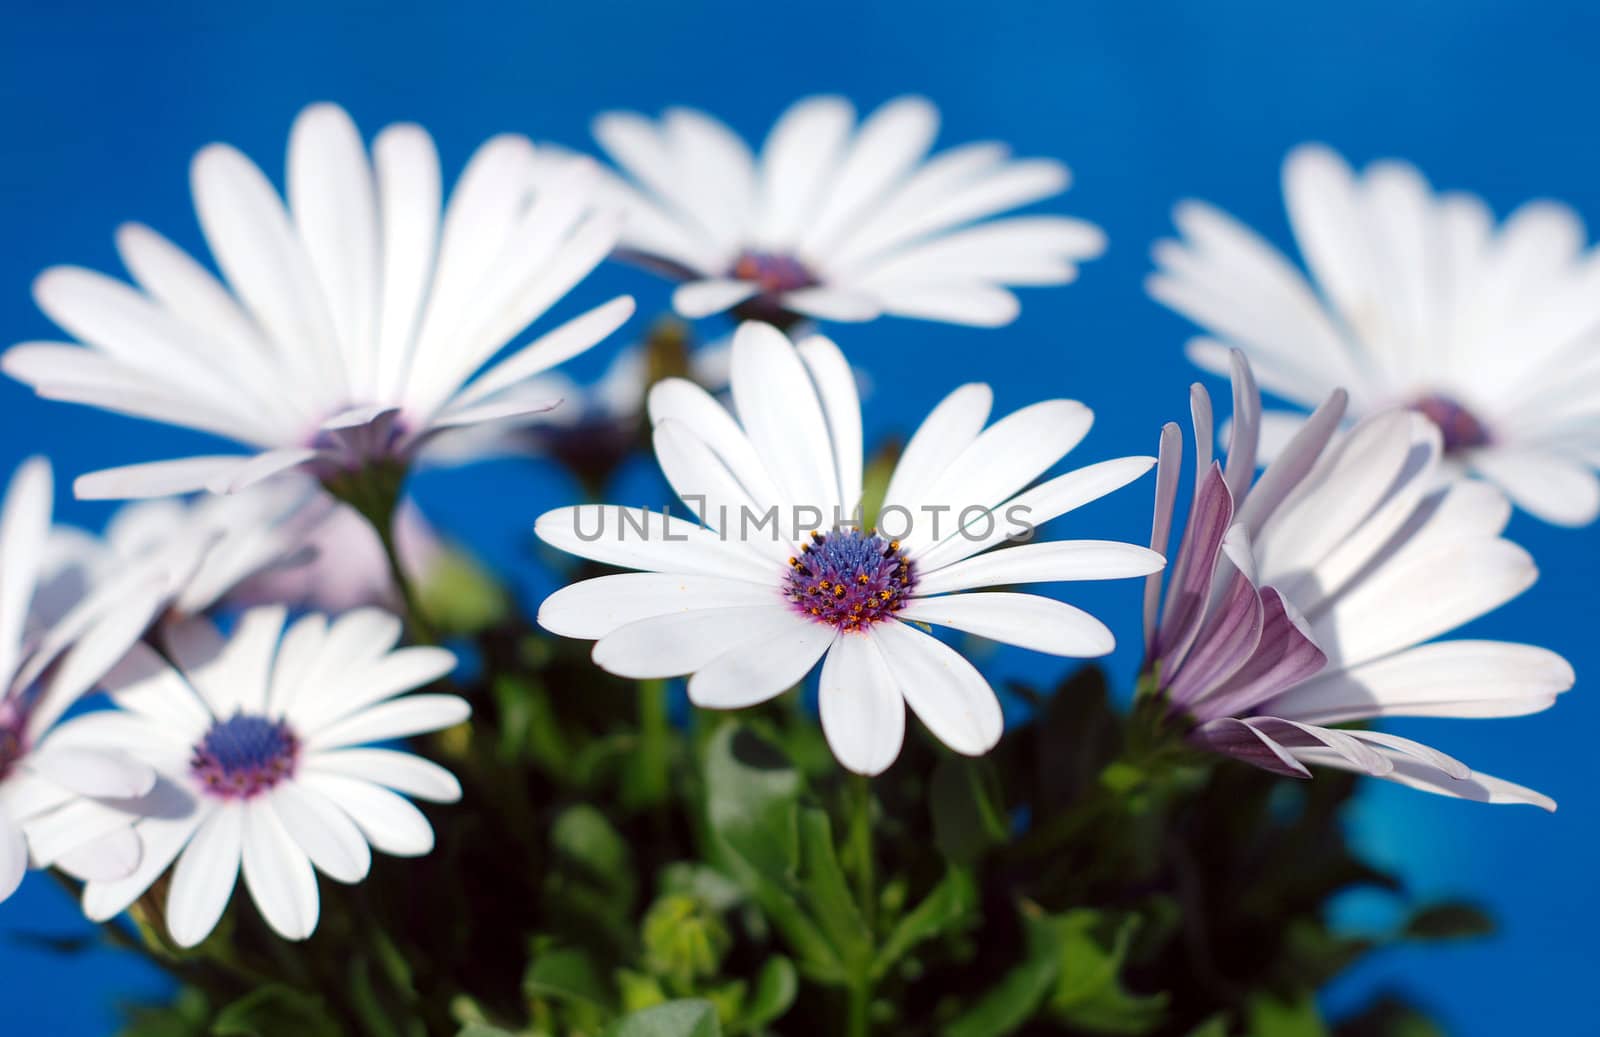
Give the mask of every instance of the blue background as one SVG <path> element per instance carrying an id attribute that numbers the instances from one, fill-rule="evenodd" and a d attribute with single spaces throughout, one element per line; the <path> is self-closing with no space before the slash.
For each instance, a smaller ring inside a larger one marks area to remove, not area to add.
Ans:
<path id="1" fill-rule="evenodd" d="M 53 329 L 32 305 L 27 286 L 42 267 L 66 261 L 117 271 L 111 231 L 123 219 L 146 220 L 192 250 L 200 246 L 187 191 L 187 160 L 206 141 L 230 140 L 280 178 L 287 127 L 303 103 L 328 98 L 346 105 L 368 135 L 393 119 L 415 119 L 431 129 L 452 172 L 484 137 L 510 129 L 584 148 L 591 114 L 610 107 L 702 106 L 757 140 L 784 105 L 809 91 L 843 91 L 866 109 L 902 92 L 925 92 L 944 109 L 943 145 L 993 137 L 1073 165 L 1074 190 L 1043 207 L 1089 218 L 1109 231 L 1111 250 L 1071 288 L 1025 291 L 1023 317 L 1007 331 L 974 331 L 895 319 L 835 331 L 842 346 L 879 386 L 867 413 L 869 434 L 906 430 L 951 386 L 974 378 L 993 382 L 1005 410 L 1047 395 L 1074 395 L 1095 407 L 1100 420 L 1078 459 L 1151 452 L 1160 422 L 1186 414 L 1185 323 L 1143 297 L 1149 244 L 1169 232 L 1171 204 L 1190 195 L 1212 200 L 1284 245 L 1288 239 L 1276 179 L 1285 150 L 1304 139 L 1325 139 L 1358 163 L 1390 154 L 1415 160 L 1438 186 L 1477 190 L 1501 213 L 1533 195 L 1560 197 L 1600 223 L 1600 137 L 1594 130 L 1600 14 L 1580 0 L 1549 4 L 1351 0 L 1330 4 L 807 3 L 803 4 L 364 4 L 79 4 L 12 0 L 0 41 L 0 339 L 51 338 Z M 1557 530 L 1518 515 L 1510 532 L 1543 563 L 1542 582 L 1471 632 L 1550 645 L 1574 661 L 1581 683 L 1554 711 L 1528 719 L 1396 724 L 1491 772 L 1546 790 L 1562 802 L 1560 814 L 1452 802 L 1371 781 L 1360 806 L 1359 838 L 1422 894 L 1482 897 L 1502 919 L 1503 934 L 1471 945 L 1383 955 L 1328 994 L 1341 1007 L 1379 986 L 1402 985 L 1466 1035 L 1594 1032 L 1587 993 L 1600 957 L 1593 939 L 1599 798 L 1589 765 L 1600 700 L 1583 684 L 1600 670 L 1593 607 L 1600 529 Z M 10 943 L 6 933 L 85 933 L 74 907 L 46 878 L 34 875 L 0 912 L 0 987 L 7 1032 L 106 1033 L 116 998 L 159 993 L 161 980 L 128 958 L 102 951 L 66 959 Z M 572 488 L 524 463 L 428 476 L 419 492 L 437 522 L 513 572 L 529 600 L 551 580 L 532 560 L 527 531 L 538 510 L 570 499 Z M 200 437 L 67 405 L 47 404 L 10 382 L 0 384 L 0 468 L 41 450 L 54 458 L 62 482 L 91 468 L 190 453 Z M 1141 540 L 1148 530 L 1149 481 L 1063 521 L 1067 533 Z M 1125 679 L 1137 666 L 1137 587 L 1071 589 L 1122 635 L 1112 668 Z M 666 286 L 631 271 L 607 270 L 578 291 L 584 306 L 625 289 L 641 300 L 631 335 L 666 305 Z M 61 516 L 97 525 L 109 510 L 65 499 Z M 998 671 L 1044 672 L 1036 662 L 1007 654 L 992 661 Z M 1355 923 L 1375 920 L 1373 905 L 1351 905 Z M 498 506 L 481 507 L 492 481 Z"/>

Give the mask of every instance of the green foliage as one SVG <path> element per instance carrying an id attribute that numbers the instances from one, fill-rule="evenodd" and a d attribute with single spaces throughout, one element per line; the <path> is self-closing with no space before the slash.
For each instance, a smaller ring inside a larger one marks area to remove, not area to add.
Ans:
<path id="1" fill-rule="evenodd" d="M 462 777 L 462 803 L 428 809 L 439 836 L 435 853 L 412 861 L 375 858 L 370 879 L 354 888 L 322 884 L 322 922 L 311 940 L 291 946 L 271 935 L 250 908 L 235 904 L 209 943 L 181 954 L 166 943 L 156 900 L 135 909 L 141 942 L 185 983 L 172 1005 L 128 1011 L 127 1037 L 277 1034 L 391 1037 L 1005 1037 L 1438 1037 L 1424 1012 L 1390 997 L 1340 1021 L 1318 1015 L 1314 992 L 1357 961 L 1394 943 L 1470 938 L 1489 931 L 1489 920 L 1467 903 L 1416 904 L 1345 842 L 1341 820 L 1355 779 L 1329 774 L 1301 784 L 1190 753 L 1147 702 L 1119 710 L 1096 669 L 1082 669 L 1053 689 L 1011 688 L 1029 712 L 985 759 L 950 755 L 911 725 L 901 760 L 871 783 L 840 772 L 799 694 L 732 716 L 699 711 L 675 722 L 671 686 L 618 680 L 593 669 L 585 646 L 542 638 L 509 619 L 473 635 L 484 664 L 472 721 L 418 746 Z M 1344 933 L 1329 923 L 1329 898 L 1357 886 L 1387 892 L 1412 913 L 1393 933 Z"/>

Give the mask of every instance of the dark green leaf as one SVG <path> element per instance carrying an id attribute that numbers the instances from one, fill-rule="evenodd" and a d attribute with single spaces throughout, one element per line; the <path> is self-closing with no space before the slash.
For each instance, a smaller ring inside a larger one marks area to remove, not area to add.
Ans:
<path id="1" fill-rule="evenodd" d="M 1226 1016 L 1218 1015 L 1207 1020 L 1186 1035 L 1186 1037 L 1228 1037 L 1228 1028 Z"/>
<path id="2" fill-rule="evenodd" d="M 1130 994 L 1124 988 L 1119 977 L 1140 918 L 1132 914 L 1117 924 L 1107 941 L 1103 930 L 1114 924 L 1097 912 L 1081 908 L 1056 918 L 1063 966 L 1050 1006 L 1055 1017 L 1077 1028 L 1095 1033 L 1116 1034 L 1143 1034 L 1158 1026 L 1164 1014 L 1167 999 L 1162 995 L 1143 997 Z"/>
<path id="3" fill-rule="evenodd" d="M 1251 999 L 1247 1007 L 1249 1037 L 1328 1037 L 1328 1032 L 1317 1008 L 1314 996 L 1307 991 L 1286 1002 L 1266 994 L 1260 994 Z"/>
<path id="4" fill-rule="evenodd" d="M 809 913 L 826 935 L 848 971 L 853 975 L 859 975 L 872 966 L 872 937 L 858 908 L 855 897 L 839 863 L 833 840 L 830 822 L 825 811 L 815 808 L 803 808 L 800 813 L 800 839 L 801 855 L 799 883 Z"/>
<path id="5" fill-rule="evenodd" d="M 637 891 L 631 851 L 627 843 L 600 811 L 588 805 L 576 805 L 562 812 L 551 827 L 550 840 L 559 866 L 588 883 L 615 905 L 617 911 L 627 913 L 633 910 Z"/>
<path id="6" fill-rule="evenodd" d="M 935 838 L 940 851 L 948 860 L 957 865 L 970 865 L 978 861 L 989 849 L 1007 841 L 1009 830 L 998 788 L 989 765 L 984 761 L 948 756 L 940 762 L 933 774 L 929 796 L 932 808 Z"/>
<path id="7" fill-rule="evenodd" d="M 341 1029 L 328 1014 L 321 999 L 282 985 L 275 984 L 261 987 L 226 1006 L 217 1015 L 211 1031 L 217 1037 L 281 1037 L 285 1034 L 293 1034 L 297 1037 L 340 1037 Z"/>
<path id="8" fill-rule="evenodd" d="M 1474 938 L 1490 935 L 1495 931 L 1495 922 L 1484 910 L 1470 903 L 1457 901 L 1447 901 L 1424 906 L 1413 914 L 1404 926 L 1403 937 L 1414 940 L 1444 940 Z"/>
<path id="9" fill-rule="evenodd" d="M 977 889 L 970 873 L 965 869 L 951 867 L 938 885 L 911 911 L 902 917 L 878 951 L 873 966 L 873 976 L 880 979 L 910 950 L 921 943 L 968 924 L 976 907 Z"/>
<path id="10" fill-rule="evenodd" d="M 745 1005 L 740 1022 L 743 1030 L 758 1030 L 782 1017 L 792 1007 L 798 992 L 798 979 L 794 965 L 788 958 L 778 955 L 768 959 L 759 974 L 754 991 Z"/>
<path id="11" fill-rule="evenodd" d="M 1024 905 L 1023 918 L 1026 942 L 1023 960 L 1010 971 L 971 1008 L 941 1030 L 942 1037 L 1002 1037 L 1013 1032 L 1034 1016 L 1056 982 L 1061 971 L 1060 934 L 1054 920 L 1034 907 Z"/>
<path id="12" fill-rule="evenodd" d="M 706 1000 L 681 1000 L 660 1005 L 630 1015 L 616 1023 L 605 1031 L 605 1037 L 721 1037 L 722 1032 L 714 1006 Z"/>
<path id="13" fill-rule="evenodd" d="M 522 989 L 528 998 L 589 1005 L 599 1007 L 609 1007 L 611 1001 L 610 990 L 599 968 L 587 954 L 578 950 L 559 948 L 537 953 L 524 976 Z"/>

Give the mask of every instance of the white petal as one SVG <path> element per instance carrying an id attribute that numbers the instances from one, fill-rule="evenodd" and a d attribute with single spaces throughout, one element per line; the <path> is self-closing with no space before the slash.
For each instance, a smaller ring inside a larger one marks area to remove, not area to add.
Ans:
<path id="1" fill-rule="evenodd" d="M 1116 579 L 1144 576 L 1161 570 L 1166 561 L 1162 556 L 1144 547 L 1111 541 L 1074 540 L 1032 543 L 997 549 L 918 576 L 914 591 L 920 596 L 941 594 L 958 590 L 1018 583 Z"/>
<path id="2" fill-rule="evenodd" d="M 1003 716 L 996 694 L 972 664 L 953 649 L 929 635 L 899 622 L 880 623 L 868 632 L 878 646 L 907 704 L 929 730 L 943 743 L 960 754 L 973 756 L 985 753 L 997 744 L 1003 731 Z"/>
<path id="3" fill-rule="evenodd" d="M 797 350 L 783 333 L 768 325 L 746 321 L 736 332 L 733 344 L 731 382 L 734 404 L 741 424 L 773 479 L 786 491 L 788 502 L 820 508 L 829 516 L 839 505 L 839 481 L 822 404 Z"/>
<path id="4" fill-rule="evenodd" d="M 0 686 L 8 686 L 20 662 L 23 637 L 50 526 L 53 497 L 53 480 L 48 460 L 33 458 L 23 463 L 13 476 L 6 492 L 0 519 Z"/>
<path id="5" fill-rule="evenodd" d="M 791 615 L 787 628 L 768 636 L 741 640 L 697 670 L 688 681 L 688 695 L 691 702 L 703 708 L 736 709 L 768 700 L 803 680 L 835 640 L 836 632 L 830 627 Z"/>
<path id="6" fill-rule="evenodd" d="M 1015 295 L 1001 287 L 977 283 L 929 286 L 919 283 L 880 289 L 876 294 L 885 312 L 893 315 L 933 320 L 977 327 L 998 327 L 1011 323 L 1020 314 L 1020 304 Z"/>
<path id="7" fill-rule="evenodd" d="M 959 387 L 942 400 L 921 424 L 908 443 L 895 467 L 885 497 L 884 508 L 914 509 L 929 489 L 955 458 L 961 455 L 980 434 L 988 418 L 993 398 L 992 390 L 985 384 L 972 383 Z"/>
<path id="8" fill-rule="evenodd" d="M 436 802 L 454 802 L 461 798 L 461 784 L 448 770 L 424 758 L 391 749 L 359 748 L 320 752 L 305 761 L 306 772 L 330 774 L 362 779 L 410 796 Z"/>
<path id="9" fill-rule="evenodd" d="M 701 609 L 641 619 L 619 627 L 596 642 L 592 655 L 597 665 L 609 672 L 636 680 L 678 676 L 693 672 L 742 642 L 754 642 L 782 634 L 806 622 L 796 615 L 787 603 L 758 606 Z"/>
<path id="10" fill-rule="evenodd" d="M 204 456 L 137 464 L 102 470 L 79 477 L 74 481 L 74 493 L 80 499 L 91 500 L 163 497 L 205 489 L 213 481 L 230 478 L 250 458 L 242 456 Z"/>
<path id="11" fill-rule="evenodd" d="M 466 720 L 471 715 L 471 708 L 465 700 L 452 695 L 416 694 L 381 703 L 311 734 L 306 743 L 309 749 L 318 750 L 383 741 L 441 730 Z"/>
<path id="12" fill-rule="evenodd" d="M 296 467 L 317 457 L 319 451 L 309 448 L 283 448 L 260 453 L 225 473 L 221 473 L 206 482 L 206 488 L 214 493 L 223 494 L 237 493 L 265 480 Z"/>
<path id="13" fill-rule="evenodd" d="M 757 243 L 769 247 L 789 246 L 799 238 L 816 214 L 821 190 L 837 169 L 854 122 L 854 112 L 849 102 L 840 97 L 820 96 L 799 100 L 782 115 L 764 142 L 761 155 L 761 175 L 756 228 Z"/>
<path id="14" fill-rule="evenodd" d="M 413 646 L 399 649 L 364 665 L 333 676 L 339 683 L 322 694 L 297 697 L 292 716 L 294 723 L 309 729 L 319 728 L 407 691 L 433 683 L 454 671 L 457 661 L 453 652 L 434 646 Z"/>
<path id="15" fill-rule="evenodd" d="M 172 816 L 147 817 L 139 821 L 137 826 L 143 849 L 138 868 L 126 877 L 110 881 L 90 881 L 84 888 L 83 907 L 90 921 L 103 922 L 117 915 L 142 895 L 167 868 L 195 831 L 208 812 L 191 808 L 185 812 L 174 812 Z"/>
<path id="16" fill-rule="evenodd" d="M 417 857 L 430 852 L 434 844 L 433 832 L 425 816 L 405 799 L 370 782 L 338 775 L 311 773 L 304 778 L 308 787 L 329 798 L 350 816 L 375 849 L 394 856 Z"/>
<path id="17" fill-rule="evenodd" d="M 339 882 L 357 883 L 367 875 L 372 860 L 368 843 L 350 817 L 319 791 L 300 782 L 286 782 L 261 799 L 275 814 L 285 830 L 317 869 Z"/>
<path id="18" fill-rule="evenodd" d="M 752 282 L 728 279 L 708 279 L 689 282 L 680 286 L 672 293 L 672 307 L 679 315 L 689 319 L 697 319 L 725 311 L 756 296 L 760 290 L 759 285 Z"/>
<path id="19" fill-rule="evenodd" d="M 21 830 L 5 814 L 0 814 L 0 902 L 6 901 L 19 886 L 27 870 L 29 857 L 27 842 Z"/>
<path id="20" fill-rule="evenodd" d="M 842 634 L 825 657 L 819 687 L 819 707 L 822 729 L 835 756 L 845 768 L 859 774 L 876 775 L 887 769 L 897 757 L 904 739 L 906 706 L 894 679 L 873 638 L 864 634 Z"/>
<path id="21" fill-rule="evenodd" d="M 226 806 L 213 811 L 196 832 L 174 867 L 167 900 L 166 919 L 169 932 L 180 947 L 194 947 L 206 938 L 216 926 L 232 894 L 240 867 L 244 807 Z"/>
<path id="22" fill-rule="evenodd" d="M 783 308 L 814 320 L 844 322 L 865 322 L 882 315 L 882 306 L 874 295 L 852 288 L 829 286 L 816 286 L 783 293 L 778 301 Z"/>
<path id="23" fill-rule="evenodd" d="M 1588 525 L 1600 514 L 1600 481 L 1587 465 L 1542 450 L 1504 446 L 1473 451 L 1468 459 L 1471 466 L 1503 489 L 1519 507 L 1550 523 L 1573 527 Z"/>
<path id="24" fill-rule="evenodd" d="M 843 515 L 852 516 L 860 502 L 863 474 L 863 439 L 860 402 L 855 375 L 843 354 L 831 340 L 818 334 L 799 341 L 796 347 L 816 385 L 830 435 L 839 483 L 839 494 Z"/>
<path id="25" fill-rule="evenodd" d="M 752 500 L 765 507 L 785 503 L 784 496 L 770 475 L 752 443 L 727 410 L 699 385 L 682 378 L 662 380 L 651 388 L 647 397 L 647 407 L 651 423 L 656 424 L 671 420 L 683 424 L 716 453 L 734 474 Z M 728 359 L 731 366 L 731 346 Z"/>
<path id="26" fill-rule="evenodd" d="M 128 876 L 137 868 L 142 856 L 142 845 L 130 819 L 128 824 L 61 855 L 55 860 L 55 866 L 82 882 L 116 880 Z"/>
<path id="27" fill-rule="evenodd" d="M 603 505 L 586 505 L 557 509 L 538 517 L 534 533 L 551 546 L 575 555 L 618 567 L 663 572 L 687 572 L 771 584 L 777 577 L 770 562 L 741 544 L 723 541 L 716 533 L 684 520 L 642 509 Z"/>
<path id="28" fill-rule="evenodd" d="M 581 581 L 556 591 L 539 606 L 538 624 L 548 631 L 568 638 L 599 639 L 630 623 L 649 618 L 705 609 L 766 606 L 780 602 L 781 596 L 775 586 L 694 574 L 662 573 L 621 573 Z"/>
<path id="29" fill-rule="evenodd" d="M 149 766 L 115 749 L 99 751 L 87 748 L 74 748 L 47 743 L 28 756 L 28 767 L 35 772 L 79 794 L 92 797 L 122 799 L 143 796 L 150 792 L 156 781 L 156 774 Z"/>
<path id="30" fill-rule="evenodd" d="M 263 917 L 278 934 L 288 940 L 304 940 L 312 934 L 318 921 L 319 903 L 315 874 L 307 855 L 296 844 L 266 802 L 258 800 L 243 805 L 242 870 L 246 886 Z"/>
<path id="31" fill-rule="evenodd" d="M 1539 792 L 1495 777 L 1475 772 L 1465 779 L 1456 779 L 1438 768 L 1394 750 L 1379 749 L 1391 758 L 1395 769 L 1382 777 L 1408 787 L 1445 796 L 1492 804 L 1521 803 L 1537 806 L 1548 811 L 1556 810 L 1555 801 Z M 1344 758 L 1333 752 L 1301 749 L 1295 755 L 1306 762 L 1348 770 L 1355 769 Z"/>
<path id="32" fill-rule="evenodd" d="M 1078 608 L 1037 595 L 1003 592 L 987 592 L 912 599 L 898 615 L 900 619 L 950 627 L 981 637 L 1053 655 L 1076 658 L 1100 657 L 1115 649 L 1115 638 L 1102 622 Z"/>
<path id="33" fill-rule="evenodd" d="M 1575 682 L 1573 668 L 1557 654 L 1536 646 L 1482 641 L 1450 641 L 1426 644 L 1351 669 L 1319 675 L 1271 701 L 1272 713 L 1321 724 L 1336 724 L 1382 716 L 1427 716 L 1482 717 L 1521 715 L 1547 707 Z"/>
<path id="34" fill-rule="evenodd" d="M 264 606 L 249 610 L 241 619 L 232 635 L 225 640 L 209 620 L 197 617 L 166 628 L 166 641 L 169 652 L 190 683 L 205 698 L 215 717 L 225 719 L 240 711 L 250 713 L 265 710 L 271 666 L 286 615 L 286 609 L 281 606 Z"/>

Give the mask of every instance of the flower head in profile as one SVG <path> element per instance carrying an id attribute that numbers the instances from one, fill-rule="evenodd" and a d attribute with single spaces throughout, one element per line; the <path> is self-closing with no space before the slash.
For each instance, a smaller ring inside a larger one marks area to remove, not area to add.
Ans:
<path id="1" fill-rule="evenodd" d="M 116 243 L 135 285 L 73 266 L 49 269 L 35 283 L 35 296 L 45 313 L 81 344 L 28 343 L 10 349 L 3 369 L 45 395 L 215 434 L 248 446 L 247 456 L 205 456 L 109 469 L 77 480 L 84 497 L 160 496 L 199 489 L 230 492 L 289 468 L 304 467 L 325 480 L 383 465 L 405 467 L 430 441 L 455 429 L 522 420 L 555 404 L 524 391 L 527 380 L 594 345 L 629 316 L 633 302 L 624 296 L 565 323 L 491 365 L 508 341 L 551 307 L 609 253 L 616 239 L 618 215 L 592 205 L 599 173 L 589 159 L 542 160 L 527 139 L 504 134 L 485 143 L 470 160 L 441 215 L 440 165 L 430 136 L 418 126 L 399 123 L 380 132 L 369 154 L 349 117 L 338 107 L 318 103 L 299 115 L 289 141 L 286 206 L 264 174 L 237 150 L 216 143 L 193 160 L 192 185 L 201 228 L 225 283 L 151 229 L 130 223 L 119 230 Z"/>
<path id="2" fill-rule="evenodd" d="M 539 609 L 540 625 L 559 635 L 596 640 L 593 659 L 607 671 L 637 679 L 688 676 L 688 697 L 702 708 L 737 709 L 770 699 L 801 681 L 821 661 L 820 710 L 824 733 L 843 766 L 874 775 L 895 761 L 903 740 L 907 705 L 945 745 L 972 756 L 993 748 L 1002 733 L 1002 708 L 989 684 L 963 655 L 919 627 L 936 625 L 1058 656 L 1095 657 L 1113 650 L 1113 636 L 1099 620 L 1068 604 L 1036 594 L 980 589 L 992 586 L 1142 576 L 1161 567 L 1161 556 L 1140 546 L 1104 541 L 1019 542 L 1037 525 L 1122 487 L 1150 468 L 1151 457 L 1104 461 L 1033 485 L 1087 434 L 1093 415 L 1075 400 L 1050 400 L 1019 410 L 986 428 L 992 397 L 988 386 L 969 383 L 944 399 L 910 440 L 891 478 L 875 529 L 858 521 L 863 491 L 862 415 L 852 372 L 835 345 L 817 336 L 795 345 L 770 325 L 741 325 L 731 355 L 732 414 L 700 387 L 680 378 L 656 384 L 648 400 L 656 455 L 666 477 L 700 523 L 642 509 L 593 506 L 560 509 L 541 516 L 535 530 L 547 543 L 587 559 L 636 571 L 586 580 L 555 592 Z"/>
<path id="3" fill-rule="evenodd" d="M 1197 453 L 1193 502 L 1162 602 L 1160 576 L 1150 578 L 1146 599 L 1147 676 L 1188 728 L 1190 742 L 1281 774 L 1309 778 L 1308 765 L 1328 766 L 1384 778 L 1436 793 L 1485 802 L 1526 802 L 1553 809 L 1555 803 L 1537 792 L 1480 773 L 1426 745 L 1384 732 L 1336 726 L 1392 716 L 1503 717 L 1541 711 L 1574 682 L 1572 669 L 1560 656 L 1536 646 L 1478 640 L 1432 640 L 1514 598 L 1534 582 L 1537 570 L 1525 551 L 1500 536 L 1511 510 L 1502 493 L 1482 481 L 1439 481 L 1445 450 L 1439 428 L 1421 415 L 1403 408 L 1370 417 L 1338 437 L 1347 400 L 1337 391 L 1307 421 L 1252 485 L 1262 416 L 1257 389 L 1242 353 L 1232 357 L 1235 411 L 1226 463 L 1211 460 L 1212 404 L 1198 384 L 1191 395 Z M 1166 549 L 1179 477 L 1181 434 L 1170 424 L 1162 435 L 1152 547 Z"/>
<path id="4" fill-rule="evenodd" d="M 227 639 L 203 618 L 166 629 L 164 656 L 140 644 L 109 682 L 118 710 L 89 713 L 64 723 L 60 735 L 76 746 L 118 746 L 156 770 L 160 780 L 144 799 L 131 805 L 144 855 L 126 877 L 87 882 L 82 901 L 89 918 L 102 922 L 124 910 L 171 867 L 165 914 L 168 931 L 179 946 L 195 946 L 215 928 L 240 877 L 265 920 L 285 939 L 303 939 L 313 932 L 320 914 L 316 871 L 342 883 L 360 882 L 368 872 L 372 849 L 400 856 L 422 856 L 434 845 L 431 825 L 406 796 L 442 802 L 459 799 L 460 785 L 447 770 L 401 749 L 373 745 L 452 726 L 469 716 L 468 703 L 452 694 L 402 694 L 443 677 L 456 665 L 452 653 L 436 647 L 393 648 L 402 630 L 398 618 L 376 609 L 355 610 L 331 621 L 316 613 L 299 618 L 285 631 L 285 609 L 265 606 L 245 612 Z"/>
<path id="5" fill-rule="evenodd" d="M 80 878 L 124 876 L 139 862 L 139 843 L 125 815 L 105 804 L 149 792 L 156 779 L 153 771 L 115 746 L 84 749 L 60 737 L 59 718 L 119 661 L 168 601 L 168 586 L 157 569 L 146 567 L 91 585 L 57 579 L 50 558 L 53 479 L 48 464 L 41 459 L 26 462 L 14 476 L 0 511 L 0 901 L 14 893 L 28 866 L 54 866 Z"/>
<path id="6" fill-rule="evenodd" d="M 1051 160 L 1012 160 L 1006 147 L 990 142 L 964 145 L 928 158 L 940 122 L 937 110 L 924 98 L 906 97 L 887 103 L 858 124 L 850 102 L 824 95 L 795 102 L 773 127 L 758 157 L 724 124 L 694 109 L 671 109 L 657 122 L 633 113 L 610 113 L 597 119 L 594 135 L 628 178 L 612 185 L 628 215 L 621 246 L 624 252 L 683 281 L 673 299 L 677 313 L 692 319 L 731 309 L 740 315 L 786 325 L 801 317 L 859 322 L 887 314 L 982 326 L 1004 325 L 1014 319 L 1020 306 L 1008 286 L 1058 285 L 1075 279 L 1079 262 L 1099 256 L 1106 242 L 1099 228 L 1077 219 L 1036 215 L 989 219 L 1062 192 L 1070 182 L 1066 166 Z"/>
<path id="7" fill-rule="evenodd" d="M 1413 166 L 1393 161 L 1375 163 L 1359 175 L 1325 146 L 1304 146 L 1289 154 L 1283 176 L 1288 214 L 1311 280 L 1259 236 L 1207 204 L 1185 201 L 1175 213 L 1182 240 L 1160 242 L 1153 253 L 1159 269 L 1147 283 L 1152 296 L 1210 330 L 1187 347 L 1193 361 L 1213 372 L 1226 372 L 1230 345 L 1247 353 L 1263 388 L 1309 410 L 1336 388 L 1348 390 L 1350 415 L 1360 417 L 1403 406 L 1426 416 L 1439 428 L 1447 472 L 1474 472 L 1499 485 L 1519 507 L 1549 522 L 1583 526 L 1600 514 L 1600 349 L 1600 297 L 1581 219 L 1568 207 L 1545 201 L 1527 203 L 1498 226 L 1482 199 L 1463 193 L 1436 194 Z M 1262 444 L 1268 455 L 1284 444 L 1304 417 L 1290 411 L 1263 415 Z"/>

